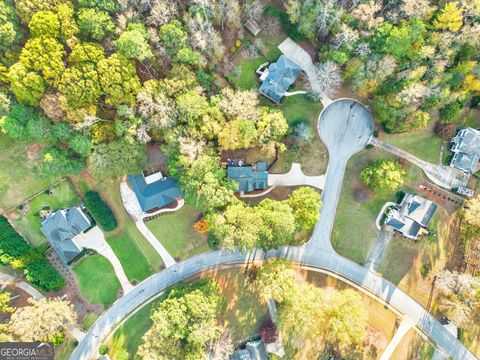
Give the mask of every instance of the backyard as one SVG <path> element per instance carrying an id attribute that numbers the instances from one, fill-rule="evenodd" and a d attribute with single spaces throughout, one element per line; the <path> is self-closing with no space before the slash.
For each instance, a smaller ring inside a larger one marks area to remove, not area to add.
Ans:
<path id="1" fill-rule="evenodd" d="M 184 205 L 182 208 L 173 213 L 167 213 L 145 223 L 147 226 L 172 256 L 177 260 L 183 260 L 206 251 L 209 249 L 205 236 L 195 232 L 193 227 L 195 222 L 199 220 L 200 213 L 192 208 L 188 205 Z"/>
<path id="2" fill-rule="evenodd" d="M 39 147 L 33 145 L 29 146 L 17 140 L 8 137 L 0 131 L 0 162 L 2 165 L 0 168 L 0 209 L 6 210 L 19 204 L 21 200 L 26 199 L 48 187 L 52 183 L 59 179 L 57 177 L 40 177 L 35 174 L 34 163 L 33 159 L 37 156 Z"/>
<path id="3" fill-rule="evenodd" d="M 40 210 L 46 210 L 52 212 L 62 208 L 67 208 L 75 205 L 79 205 L 81 201 L 72 187 L 69 181 L 65 180 L 51 187 L 47 190 L 26 203 L 22 204 L 22 208 L 16 208 L 9 213 L 9 217 L 13 219 L 15 224 L 20 231 L 33 246 L 38 246 L 46 243 L 46 239 L 41 230 L 41 224 L 43 220 L 40 215 Z"/>
<path id="4" fill-rule="evenodd" d="M 134 284 L 142 280 L 163 268 L 163 262 L 158 254 L 138 230 L 132 220 L 124 209 L 120 195 L 119 184 L 119 180 L 109 180 L 95 179 L 95 181 L 86 174 L 74 178 L 74 183 L 78 190 L 83 193 L 89 190 L 93 190 L 99 192 L 103 200 L 106 201 L 114 213 L 118 223 L 117 228 L 111 232 L 106 233 L 106 239 L 119 259 L 126 274 L 129 280 Z"/>
<path id="5" fill-rule="evenodd" d="M 122 288 L 115 274 L 113 267 L 107 259 L 100 255 L 90 255 L 80 260 L 78 263 L 74 264 L 73 269 L 76 274 L 82 294 L 87 300 L 93 304 L 100 304 L 104 305 L 105 309 L 117 299 L 118 291 Z"/>

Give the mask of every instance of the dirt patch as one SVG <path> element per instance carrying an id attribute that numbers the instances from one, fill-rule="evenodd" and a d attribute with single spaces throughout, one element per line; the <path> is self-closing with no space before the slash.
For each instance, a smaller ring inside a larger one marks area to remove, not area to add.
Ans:
<path id="1" fill-rule="evenodd" d="M 365 187 L 358 188 L 354 188 L 353 191 L 353 195 L 354 199 L 358 202 L 368 202 L 372 200 L 372 193 L 370 189 L 368 187 L 364 186 Z"/>
<path id="2" fill-rule="evenodd" d="M 447 210 L 450 215 L 456 212 L 459 208 L 463 206 L 464 199 L 451 193 L 436 186 L 424 180 L 420 184 L 418 188 L 420 195 L 432 201 L 443 208 Z"/>
<path id="3" fill-rule="evenodd" d="M 10 283 L 4 288 L 2 292 L 6 292 L 10 293 L 11 300 L 8 305 L 14 308 L 20 308 L 28 305 L 28 300 L 31 296 L 28 293 L 17 287 L 16 287 L 14 283 Z M 0 323 L 4 323 L 11 317 L 11 313 L 0 312 Z"/>
<path id="4" fill-rule="evenodd" d="M 263 196 L 255 198 L 241 198 L 241 201 L 242 200 L 249 204 L 254 205 L 258 204 L 258 203 L 267 198 L 274 200 L 281 201 L 282 201 L 288 198 L 293 191 L 299 187 L 285 187 L 281 186 L 283 187 L 276 187 L 271 191 L 267 194 Z"/>
<path id="5" fill-rule="evenodd" d="M 163 175 L 167 175 L 167 157 L 161 150 L 159 144 L 148 144 L 147 146 L 148 166 L 146 170 L 147 172 L 152 173 L 160 171 Z"/>
<path id="6" fill-rule="evenodd" d="M 38 159 L 42 146 L 39 144 L 29 144 L 31 145 L 27 145 L 27 156 L 28 160 L 32 161 L 36 159 Z"/>

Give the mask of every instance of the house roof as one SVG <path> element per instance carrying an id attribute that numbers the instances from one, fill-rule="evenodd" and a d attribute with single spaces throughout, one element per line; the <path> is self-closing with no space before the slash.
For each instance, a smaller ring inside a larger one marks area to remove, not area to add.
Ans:
<path id="1" fill-rule="evenodd" d="M 272 63 L 268 68 L 268 76 L 262 83 L 259 89 L 260 93 L 269 98 L 276 103 L 280 102 L 285 93 L 288 89 L 295 81 L 298 75 L 302 70 L 302 68 L 294 62 L 283 55 L 281 55 L 276 63 Z"/>
<path id="2" fill-rule="evenodd" d="M 254 341 L 246 343 L 245 349 L 242 349 L 235 352 L 232 357 L 232 360 L 267 360 L 268 358 L 264 343 L 260 340 Z"/>
<path id="3" fill-rule="evenodd" d="M 259 162 L 255 165 L 237 166 L 229 166 L 227 170 L 227 175 L 229 179 L 235 180 L 238 184 L 236 191 L 250 192 L 256 190 L 260 190 L 265 189 L 268 185 L 268 176 L 267 167 L 265 162 Z"/>
<path id="4" fill-rule="evenodd" d="M 157 208 L 163 207 L 183 197 L 183 193 L 178 186 L 178 183 L 176 179 L 152 175 L 146 177 L 143 174 L 139 175 L 129 175 L 129 179 L 141 207 L 144 212 Z"/>
<path id="5" fill-rule="evenodd" d="M 469 173 L 473 173 L 476 171 L 480 158 L 480 131 L 472 128 L 464 128 L 458 132 L 456 136 L 452 140 L 453 146 L 452 144 L 451 150 L 453 154 L 450 165 Z"/>
<path id="6" fill-rule="evenodd" d="M 412 239 L 416 239 L 421 228 L 423 227 L 427 227 L 437 208 L 436 204 L 429 200 L 414 194 L 407 193 L 400 204 L 393 210 L 388 213 L 385 225 L 391 226 L 396 230 L 400 232 L 405 236 Z"/>
<path id="7" fill-rule="evenodd" d="M 41 229 L 49 242 L 65 263 L 69 263 L 74 258 L 81 252 L 81 248 L 77 246 L 73 239 L 91 226 L 91 222 L 83 212 L 80 206 L 59 210 L 53 213 L 46 219 L 42 223 L 42 227 Z"/>

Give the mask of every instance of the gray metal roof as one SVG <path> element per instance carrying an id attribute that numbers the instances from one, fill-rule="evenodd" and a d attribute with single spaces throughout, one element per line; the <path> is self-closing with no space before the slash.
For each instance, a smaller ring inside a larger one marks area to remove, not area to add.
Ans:
<path id="1" fill-rule="evenodd" d="M 268 75 L 259 88 L 259 92 L 270 99 L 275 102 L 280 102 L 288 88 L 294 83 L 298 75 L 302 70 L 302 68 L 294 62 L 283 55 L 281 55 L 276 63 L 270 64 L 268 68 Z"/>
<path id="2" fill-rule="evenodd" d="M 157 208 L 163 207 L 183 197 L 183 194 L 178 185 L 177 179 L 163 177 L 156 181 L 149 183 L 147 183 L 143 174 L 139 175 L 129 175 L 129 179 L 141 207 L 144 212 Z"/>
<path id="3" fill-rule="evenodd" d="M 456 136 L 452 140 L 453 144 L 451 148 L 453 155 L 449 166 L 455 167 L 469 173 L 474 173 L 477 169 L 480 158 L 480 131 L 472 128 L 466 128 L 459 131 Z"/>
<path id="4" fill-rule="evenodd" d="M 252 165 L 240 166 L 228 166 L 227 173 L 228 178 L 235 180 L 238 184 L 237 192 L 243 191 L 244 192 L 250 192 L 256 190 L 261 190 L 265 189 L 268 185 L 268 176 L 267 167 L 265 162 L 258 162 L 256 166 Z"/>
<path id="5" fill-rule="evenodd" d="M 91 223 L 87 216 L 83 212 L 79 206 L 72 208 L 59 210 L 53 213 L 46 219 L 42 223 L 42 227 L 41 229 L 49 242 L 62 259 L 67 264 L 81 252 L 81 248 L 78 247 L 72 239 L 89 228 Z"/>

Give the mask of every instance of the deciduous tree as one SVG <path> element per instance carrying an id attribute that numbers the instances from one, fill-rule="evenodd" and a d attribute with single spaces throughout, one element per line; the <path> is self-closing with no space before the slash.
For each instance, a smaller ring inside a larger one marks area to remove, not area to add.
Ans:
<path id="1" fill-rule="evenodd" d="M 292 208 L 297 228 L 302 231 L 311 231 L 318 219 L 320 210 L 322 203 L 320 194 L 311 187 L 302 187 L 293 191 L 287 200 L 288 205 Z"/>
<path id="2" fill-rule="evenodd" d="M 115 25 L 108 13 L 103 11 L 92 8 L 80 8 L 78 11 L 77 21 L 79 29 L 84 38 L 91 38 L 95 40 L 102 40 L 107 36 L 113 33 Z"/>
<path id="3" fill-rule="evenodd" d="M 375 160 L 363 169 L 360 174 L 360 178 L 362 182 L 373 190 L 379 192 L 391 190 L 392 191 L 397 189 L 404 184 L 405 171 L 399 163 L 391 160 Z"/>

